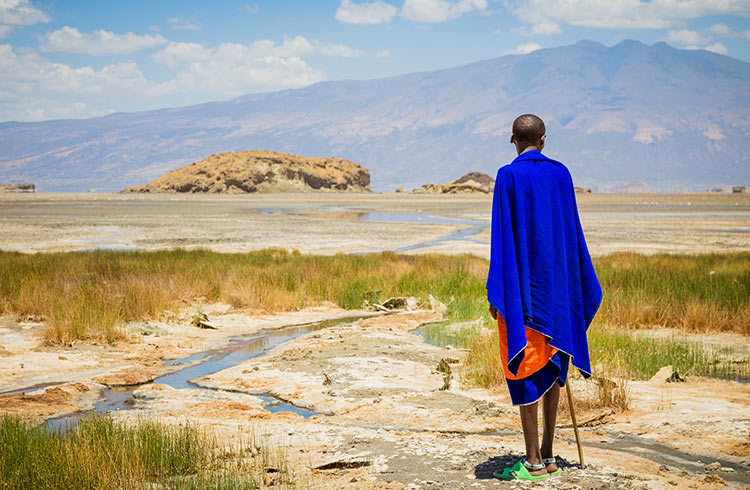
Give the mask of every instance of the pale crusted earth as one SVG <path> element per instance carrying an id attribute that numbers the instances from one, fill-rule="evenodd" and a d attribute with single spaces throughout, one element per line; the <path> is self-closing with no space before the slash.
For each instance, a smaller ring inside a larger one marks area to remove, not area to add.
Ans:
<path id="1" fill-rule="evenodd" d="M 42 383 L 60 383 L 30 393 L 0 394 L 0 413 L 12 413 L 37 422 L 93 407 L 109 387 L 133 383 L 133 400 L 110 415 L 126 424 L 150 417 L 169 423 L 193 422 L 231 443 L 263 439 L 269 447 L 283 451 L 298 485 L 304 488 L 634 488 L 700 488 L 726 484 L 734 488 L 750 484 L 750 385 L 735 382 L 688 378 L 687 383 L 665 384 L 666 371 L 649 381 L 629 383 L 633 408 L 625 413 L 600 417 L 595 413 L 580 412 L 587 467 L 580 470 L 573 432 L 562 417 L 555 447 L 565 474 L 536 484 L 499 482 L 491 477 L 492 472 L 513 463 L 524 450 L 516 410 L 511 407 L 506 392 L 467 387 L 462 378 L 465 350 L 427 345 L 413 329 L 442 317 L 441 308 L 396 312 L 328 326 L 276 346 L 259 356 L 191 381 L 207 389 L 179 388 L 145 382 L 180 367 L 165 362 L 227 345 L 231 339 L 287 326 L 372 313 L 348 312 L 328 304 L 293 313 L 261 316 L 219 304 L 201 307 L 217 330 L 202 330 L 189 324 L 190 309 L 164 320 L 129 324 L 130 342 L 112 346 L 77 344 L 64 348 L 43 346 L 39 325 L 4 316 L 0 325 L 0 343 L 5 347 L 0 368 L 1 392 Z M 314 412 L 308 419 L 291 410 L 272 412 L 258 394 Z M 592 384 L 578 379 L 571 380 L 577 399 L 592 390 Z M 449 380 L 437 368 L 442 359 L 452 368 Z"/>
<path id="2" fill-rule="evenodd" d="M 329 303 L 293 313 L 261 315 L 220 305 L 202 306 L 217 330 L 198 329 L 190 324 L 191 310 L 128 325 L 129 341 L 114 345 L 78 344 L 51 347 L 42 344 L 42 323 L 8 316 L 0 318 L 0 413 L 17 415 L 36 422 L 97 408 L 114 395 L 133 397 L 110 415 L 125 422 L 151 416 L 169 422 L 195 422 L 230 442 L 261 437 L 284 452 L 302 488 L 694 488 L 750 485 L 750 384 L 687 377 L 686 383 L 668 384 L 664 372 L 650 381 L 628 383 L 633 408 L 617 415 L 594 411 L 580 413 L 587 468 L 580 470 L 573 432 L 564 416 L 560 421 L 556 447 L 565 475 L 536 484 L 498 482 L 490 473 L 514 462 L 523 451 L 517 411 L 510 406 L 506 392 L 467 387 L 462 378 L 465 351 L 428 345 L 412 330 L 441 316 L 440 311 L 424 310 L 396 313 L 323 328 L 282 344 L 260 356 L 208 375 L 197 374 L 191 380 L 207 389 L 178 388 L 148 382 L 183 367 L 169 361 L 229 346 L 231 339 L 276 329 L 368 312 L 347 312 Z M 144 250 L 203 247 L 228 253 L 275 247 L 325 254 L 405 249 L 409 253 L 435 252 L 488 254 L 490 196 L 360 195 L 187 196 L 181 195 L 35 195 L 0 195 L 0 249 L 34 253 L 91 249 Z M 644 196 L 578 195 L 583 226 L 594 255 L 617 251 L 693 253 L 750 250 L 750 196 L 712 195 Z M 699 341 L 749 345 L 745 337 L 719 335 Z M 577 399 L 592 393 L 593 383 L 571 380 Z M 441 360 L 452 368 L 450 380 L 436 369 Z M 280 412 L 257 395 L 272 396 Z M 305 419 L 293 405 L 315 413 Z M 464 237 L 450 236 L 466 229 L 477 233 Z M 446 218 L 472 223 L 456 223 L 430 217 Z M 37 391 L 12 391 L 40 385 Z"/>
<path id="3" fill-rule="evenodd" d="M 408 253 L 472 253 L 485 257 L 489 255 L 491 195 L 315 194 L 229 195 L 185 194 L 137 195 L 69 194 L 0 194 L 0 249 L 27 252 L 50 252 L 103 248 L 117 250 L 149 250 L 173 248 L 207 248 L 222 252 L 242 252 L 272 247 L 298 250 L 305 253 L 360 253 L 407 249 Z M 583 228 L 593 255 L 622 251 L 645 253 L 699 253 L 750 250 L 750 195 L 655 195 L 626 195 L 585 194 L 577 196 Z M 465 222 L 431 222 L 430 216 Z M 466 237 L 450 236 L 467 230 L 477 233 Z"/>

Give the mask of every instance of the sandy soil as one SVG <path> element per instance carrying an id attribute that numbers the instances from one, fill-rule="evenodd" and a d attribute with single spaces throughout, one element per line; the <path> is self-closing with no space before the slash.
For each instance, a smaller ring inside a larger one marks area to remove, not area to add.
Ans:
<path id="1" fill-rule="evenodd" d="M 413 329 L 442 317 L 441 309 L 402 311 L 326 327 L 276 346 L 263 355 L 193 380 L 207 389 L 174 388 L 164 384 L 147 383 L 132 388 L 134 399 L 127 409 L 110 412 L 115 419 L 131 423 L 146 416 L 169 422 L 195 422 L 230 441 L 263 437 L 271 447 L 282 448 L 303 488 L 521 488 L 529 485 L 502 483 L 491 477 L 492 472 L 515 461 L 524 450 L 516 410 L 511 407 L 505 390 L 486 390 L 464 386 L 462 373 L 465 350 L 427 345 Z M 594 413 L 580 413 L 587 466 L 580 470 L 573 432 L 562 418 L 555 448 L 565 474 L 536 485 L 542 488 L 700 488 L 726 484 L 736 488 L 750 483 L 750 385 L 727 381 L 690 378 L 685 383 L 668 384 L 668 369 L 649 381 L 629 382 L 633 405 L 630 411 L 601 418 Z M 203 330 L 189 324 L 190 310 L 175 315 L 170 322 L 141 322 L 128 325 L 132 340 L 117 346 L 74 345 L 63 349 L 43 346 L 37 325 L 2 318 L 0 341 L 6 349 L 0 368 L 3 392 L 41 383 L 60 383 L 25 394 L 0 394 L 0 413 L 14 413 L 39 422 L 78 410 L 90 410 L 107 386 L 141 383 L 177 368 L 169 360 L 227 344 L 231 338 L 291 324 L 301 324 L 352 314 L 329 304 L 293 313 L 258 316 L 219 304 L 202 307 L 218 330 Z M 316 413 L 307 419 L 292 411 L 272 412 L 260 396 L 270 396 Z M 579 378 L 571 380 L 577 399 L 592 389 L 592 384 Z M 451 367 L 450 378 L 437 369 L 441 361 Z"/>
<path id="2" fill-rule="evenodd" d="M 488 257 L 491 196 L 461 195 L 360 194 L 188 195 L 0 194 L 0 249 L 27 252 L 49 252 L 103 248 L 119 250 L 144 250 L 203 247 L 222 252 L 238 252 L 271 247 L 294 249 L 307 253 L 364 253 L 420 246 L 408 252 L 472 253 Z M 618 251 L 692 253 L 750 250 L 750 195 L 602 195 L 578 195 L 581 219 L 592 254 L 599 255 Z M 471 227 L 479 233 L 468 237 L 441 239 Z M 430 223 L 430 216 L 475 223 Z"/>
<path id="3" fill-rule="evenodd" d="M 43 325 L 30 318 L 0 317 L 0 414 L 16 414 L 36 423 L 100 407 L 117 390 L 133 398 L 110 414 L 118 420 L 133 421 L 145 416 L 171 422 L 193 421 L 230 440 L 261 435 L 272 445 L 283 448 L 303 488 L 522 488 L 530 485 L 498 482 L 491 472 L 514 462 L 524 450 L 517 415 L 505 392 L 472 388 L 461 382 L 465 350 L 431 346 L 412 332 L 417 326 L 441 318 L 440 308 L 400 312 L 327 327 L 285 342 L 265 354 L 190 380 L 206 389 L 175 387 L 150 381 L 200 361 L 200 356 L 178 365 L 171 361 L 230 346 L 233 339 L 275 329 L 353 315 L 367 315 L 325 304 L 298 312 L 265 316 L 219 304 L 202 307 L 218 330 L 200 329 L 189 324 L 193 311 L 189 308 L 161 320 L 127 324 L 128 340 L 115 345 L 79 344 L 47 347 L 41 339 Z M 435 252 L 488 254 L 490 197 L 414 195 L 253 195 L 249 196 L 0 194 L 0 249 L 32 253 L 91 249 L 140 250 L 205 247 L 226 253 L 278 246 L 313 253 L 355 253 L 408 248 L 407 253 Z M 666 370 L 650 381 L 629 381 L 632 409 L 619 415 L 596 409 L 580 412 L 587 467 L 580 470 L 573 433 L 565 417 L 560 420 L 556 449 L 565 475 L 535 485 L 544 488 L 689 488 L 750 486 L 750 384 L 689 377 L 686 383 L 668 384 Z M 750 196 L 718 195 L 641 196 L 583 195 L 578 197 L 582 221 L 593 254 L 619 251 L 692 253 L 750 250 Z M 744 337 L 719 335 L 695 339 L 713 345 L 740 344 L 746 356 L 750 345 Z M 574 378 L 571 383 L 577 399 L 592 391 L 593 383 Z M 438 369 L 438 365 L 450 366 L 450 377 Z M 671 335 L 656 329 L 643 335 Z M 467 230 L 477 232 L 468 236 L 450 236 Z"/>

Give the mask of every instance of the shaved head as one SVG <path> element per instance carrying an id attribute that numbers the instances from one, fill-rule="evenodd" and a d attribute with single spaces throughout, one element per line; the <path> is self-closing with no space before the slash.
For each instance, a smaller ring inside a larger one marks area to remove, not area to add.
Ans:
<path id="1" fill-rule="evenodd" d="M 522 147 L 535 146 L 539 146 L 546 131 L 544 123 L 538 116 L 531 114 L 525 114 L 516 118 L 512 127 L 512 134 L 516 144 Z"/>

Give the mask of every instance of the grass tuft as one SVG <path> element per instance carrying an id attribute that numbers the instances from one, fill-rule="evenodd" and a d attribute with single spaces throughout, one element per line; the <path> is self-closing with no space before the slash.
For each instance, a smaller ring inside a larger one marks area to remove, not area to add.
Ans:
<path id="1" fill-rule="evenodd" d="M 264 456 L 254 458 L 249 464 L 243 460 L 243 453 L 250 452 L 240 445 L 229 452 L 214 439 L 200 432 L 192 425 L 170 426 L 151 421 L 139 423 L 132 427 L 119 424 L 106 417 L 93 417 L 85 419 L 76 427 L 64 433 L 51 432 L 41 427 L 34 427 L 16 418 L 5 416 L 0 418 L 0 486 L 7 488 L 132 488 L 152 484 L 161 488 L 256 488 L 264 485 L 268 475 L 263 470 L 270 465 L 269 450 L 262 446 L 260 452 Z M 281 484 L 289 483 L 286 467 L 276 464 L 275 482 Z"/>

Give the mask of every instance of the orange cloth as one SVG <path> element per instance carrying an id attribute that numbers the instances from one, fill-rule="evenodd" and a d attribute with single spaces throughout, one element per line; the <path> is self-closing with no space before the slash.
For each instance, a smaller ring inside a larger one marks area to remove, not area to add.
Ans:
<path id="1" fill-rule="evenodd" d="M 512 375 L 507 368 L 508 360 L 508 352 L 507 331 L 505 323 L 502 317 L 498 313 L 497 320 L 501 358 L 504 372 L 507 379 L 516 380 L 525 378 L 533 374 L 544 367 L 555 354 L 557 350 L 549 345 L 547 337 L 541 333 L 526 326 L 525 331 L 527 340 L 527 344 L 524 350 L 524 356 L 516 375 Z"/>

